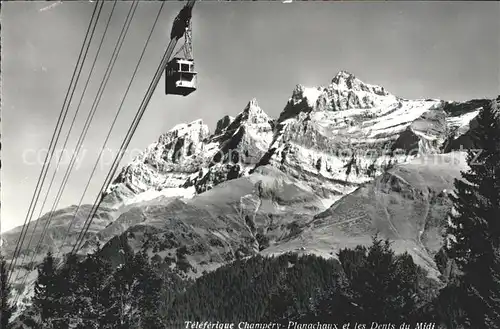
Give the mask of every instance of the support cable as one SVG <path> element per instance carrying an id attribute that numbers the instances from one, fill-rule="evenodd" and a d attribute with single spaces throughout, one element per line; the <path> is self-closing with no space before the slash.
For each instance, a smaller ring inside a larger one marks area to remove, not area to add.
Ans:
<path id="1" fill-rule="evenodd" d="M 85 128 L 84 128 L 76 145 L 75 150 L 69 164 L 53 205 L 49 213 L 49 217 L 46 221 L 39 240 L 31 259 L 29 263 L 31 267 L 28 271 L 29 273 L 32 269 L 34 258 L 39 250 L 51 221 L 52 221 L 55 209 L 67 182 L 67 177 L 73 168 L 75 156 L 78 153 L 84 138 L 85 138 L 84 134 Z M 62 149 L 65 150 L 72 130 L 78 114 L 92 75 L 108 29 L 118 0 L 115 0 L 111 12 L 109 16 L 102 36 L 90 70 L 76 110 L 74 115 Z M 49 192 L 53 184 L 62 159 L 63 154 L 61 151 L 56 168 L 53 174 L 41 208 L 28 244 L 27 249 L 30 247 L 39 222 L 42 216 L 43 211 L 49 195 Z M 22 265 L 26 257 L 25 253 L 20 265 Z M 17 280 L 20 272 L 20 269 L 14 280 Z M 85 126 L 86 126 L 89 119 L 88 117 Z"/>
<path id="2" fill-rule="evenodd" d="M 45 160 L 36 185 L 34 194 L 30 203 L 29 209 L 13 254 L 11 262 L 8 269 L 8 282 L 11 279 L 23 244 L 38 200 L 47 172 L 49 166 L 53 156 L 55 149 L 58 140 L 67 115 L 68 109 L 67 102 L 69 103 L 71 100 L 77 85 L 89 48 L 103 5 L 103 0 L 98 0 L 94 8 L 81 50 L 65 97 L 61 111 L 58 118 Z M 73 86 L 73 82 L 75 79 L 76 75 L 76 80 Z M 96 12 L 99 7 L 99 9 L 96 17 Z M 68 96 L 71 94 L 68 102 Z M 94 23 L 94 16 L 96 18 Z M 87 44 L 87 38 L 89 42 Z"/>

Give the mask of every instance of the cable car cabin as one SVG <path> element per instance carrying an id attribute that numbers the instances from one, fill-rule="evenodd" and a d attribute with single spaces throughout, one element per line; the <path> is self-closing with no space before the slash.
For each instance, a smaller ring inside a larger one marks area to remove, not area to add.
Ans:
<path id="1" fill-rule="evenodd" d="M 197 74 L 194 70 L 194 61 L 191 59 L 178 58 L 174 58 L 166 65 L 166 85 L 165 94 L 178 95 L 186 96 L 196 90 Z"/>

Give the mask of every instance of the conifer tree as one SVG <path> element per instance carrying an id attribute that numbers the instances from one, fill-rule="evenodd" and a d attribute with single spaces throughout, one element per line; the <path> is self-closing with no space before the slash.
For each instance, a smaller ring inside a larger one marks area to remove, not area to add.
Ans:
<path id="1" fill-rule="evenodd" d="M 48 252 L 42 263 L 38 268 L 38 276 L 34 286 L 35 294 L 33 300 L 33 304 L 39 314 L 41 322 L 40 325 L 43 328 L 52 328 L 57 327 L 57 321 L 59 320 L 58 313 L 60 306 L 58 302 L 57 275 L 55 261 L 51 252 Z"/>
<path id="2" fill-rule="evenodd" d="M 11 288 L 8 282 L 8 272 L 5 259 L 4 259 L 3 255 L 0 255 L 0 328 L 8 328 L 12 315 L 15 311 L 16 308 L 8 301 L 11 296 Z"/>
<path id="3" fill-rule="evenodd" d="M 74 253 L 69 253 L 61 269 L 57 275 L 59 279 L 56 282 L 56 288 L 58 292 L 58 303 L 59 307 L 58 312 L 63 315 L 58 322 L 59 326 L 69 327 L 78 319 L 81 317 L 82 304 L 78 297 L 80 283 L 79 276 L 80 266 L 78 258 Z"/>
<path id="4" fill-rule="evenodd" d="M 126 242 L 126 238 L 118 237 L 121 248 L 118 253 L 122 256 L 123 263 L 116 268 L 111 277 L 111 282 L 107 285 L 105 290 L 108 296 L 107 300 L 108 306 L 106 319 L 103 328 L 108 329 L 108 328 L 125 329 L 130 327 L 129 313 L 130 307 L 130 301 L 133 297 L 131 294 L 131 284 L 134 278 L 129 264 L 134 260 L 134 252 Z"/>
<path id="5" fill-rule="evenodd" d="M 450 215 L 450 224 L 447 230 L 448 238 L 445 248 L 449 257 L 453 259 L 462 273 L 459 279 L 460 295 L 459 302 L 466 315 L 462 320 L 466 328 L 482 329 L 487 328 L 500 328 L 500 124 L 498 110 L 496 103 L 492 103 L 482 109 L 476 119 L 478 125 L 474 143 L 480 150 L 469 151 L 467 161 L 470 169 L 462 174 L 462 178 L 454 180 L 455 194 L 450 196 L 453 202 L 454 210 Z"/>
<path id="6" fill-rule="evenodd" d="M 383 241 L 374 236 L 372 244 L 364 254 L 364 247 L 359 247 L 354 250 L 340 250 L 339 257 L 348 279 L 348 292 L 360 311 L 355 317 L 359 318 L 365 316 L 369 317 L 364 321 L 378 321 L 382 323 L 386 321 L 396 323 L 403 322 L 415 305 L 415 297 L 418 287 L 418 268 L 414 263 L 410 255 L 404 254 L 396 256 L 390 246 L 389 240 Z"/>
<path id="7" fill-rule="evenodd" d="M 76 278 L 78 287 L 75 300 L 78 305 L 78 318 L 81 320 L 78 328 L 102 328 L 108 321 L 106 318 L 108 314 L 108 309 L 111 303 L 108 292 L 112 270 L 110 262 L 101 255 L 98 248 L 94 253 L 87 255 L 84 261 L 79 264 L 79 270 Z"/>
<path id="8" fill-rule="evenodd" d="M 138 253 L 134 259 L 133 266 L 134 267 L 133 272 L 135 273 L 137 282 L 133 288 L 136 297 L 134 306 L 138 309 L 138 319 L 141 328 L 156 329 L 161 329 L 163 326 L 160 320 L 160 316 L 159 311 L 162 281 L 161 277 L 157 273 L 155 269 L 151 265 L 146 253 Z"/>
<path id="9" fill-rule="evenodd" d="M 395 323 L 398 328 L 400 323 L 408 321 L 408 316 L 416 306 L 416 301 L 422 269 L 415 264 L 409 254 L 395 255 L 388 240 L 384 241 L 375 236 L 370 247 L 358 246 L 354 249 L 342 249 L 338 255 L 344 273 L 313 302 L 309 310 L 299 321 L 309 323 L 318 321 L 322 322 L 337 323 L 349 322 L 368 323 L 374 322 L 383 323 Z"/>
<path id="10" fill-rule="evenodd" d="M 162 287 L 163 280 L 156 270 L 151 264 L 146 254 L 141 252 L 134 255 L 129 247 L 124 247 L 124 264 L 120 265 L 112 276 L 112 282 L 108 287 L 106 292 L 108 296 L 109 304 L 107 310 L 106 325 L 102 328 L 116 328 L 121 329 L 138 328 L 159 329 L 164 327 L 161 320 L 160 310 L 162 309 L 163 305 L 161 301 Z"/>

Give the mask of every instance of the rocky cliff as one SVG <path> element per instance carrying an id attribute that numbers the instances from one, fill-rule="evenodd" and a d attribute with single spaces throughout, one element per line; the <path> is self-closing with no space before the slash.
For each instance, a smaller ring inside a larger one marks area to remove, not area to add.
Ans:
<path id="1" fill-rule="evenodd" d="M 95 241 L 105 245 L 104 251 L 117 265 L 121 261 L 119 249 L 125 240 L 135 249 L 147 249 L 152 257 L 165 262 L 185 276 L 198 276 L 238 257 L 246 257 L 256 253 L 271 254 L 289 251 L 312 252 L 331 257 L 339 248 L 369 241 L 370 235 L 376 232 L 394 240 L 398 251 L 408 251 L 431 272 L 436 269 L 432 259 L 441 242 L 439 234 L 450 206 L 444 190 L 450 189 L 464 163 L 458 150 L 473 146 L 474 118 L 489 99 L 464 102 L 450 102 L 432 99 L 408 100 L 392 94 L 380 86 L 365 83 L 348 72 L 341 71 L 327 85 L 319 87 L 296 86 L 277 119 L 270 118 L 253 98 L 237 116 L 220 118 L 213 133 L 201 120 L 176 126 L 161 136 L 121 171 L 109 189 L 96 219 L 92 223 L 82 254 L 92 250 Z M 84 205 L 77 214 L 74 207 L 57 210 L 48 226 L 48 232 L 34 258 L 37 263 L 48 249 L 62 255 L 71 249 L 90 207 Z M 22 276 L 28 275 L 28 284 L 37 274 L 26 265 L 33 255 L 36 243 L 28 249 L 25 243 L 17 268 L 20 272 L 13 287 L 28 297 L 31 288 L 20 284 Z M 13 252 L 21 226 L 3 234 L 3 248 L 9 257 Z M 48 215 L 43 216 L 33 240 L 37 242 Z M 75 216 L 76 222 L 66 235 L 69 224 Z M 459 165 L 444 160 L 451 158 L 460 160 Z"/>

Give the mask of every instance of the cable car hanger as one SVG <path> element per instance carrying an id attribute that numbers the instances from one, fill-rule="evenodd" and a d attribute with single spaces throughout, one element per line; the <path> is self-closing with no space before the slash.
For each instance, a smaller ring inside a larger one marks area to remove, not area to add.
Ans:
<path id="1" fill-rule="evenodd" d="M 174 22 L 171 33 L 171 39 L 178 39 L 184 37 L 184 43 L 168 63 L 165 70 L 165 95 L 176 95 L 187 96 L 197 89 L 197 74 L 194 63 L 192 41 L 192 28 L 191 17 L 193 1 L 191 6 L 191 1 L 180 11 Z M 183 56 L 178 55 L 183 51 Z"/>

